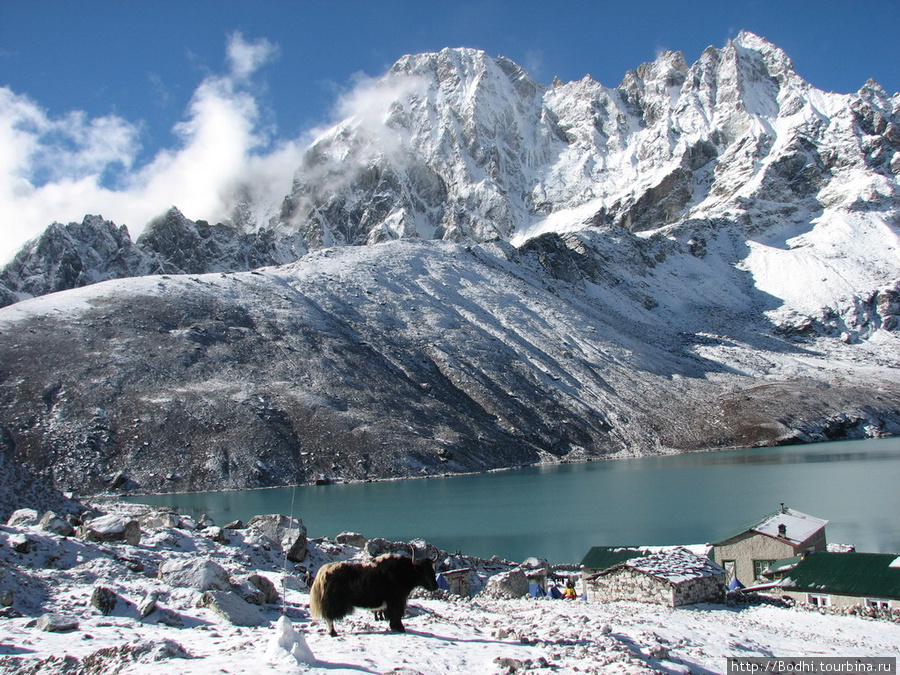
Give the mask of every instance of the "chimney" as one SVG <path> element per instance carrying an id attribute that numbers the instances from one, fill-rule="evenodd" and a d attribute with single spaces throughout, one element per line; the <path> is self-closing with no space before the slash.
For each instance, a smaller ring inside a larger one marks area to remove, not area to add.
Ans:
<path id="1" fill-rule="evenodd" d="M 786 525 L 782 523 L 778 525 L 778 536 L 784 538 L 786 537 Z"/>

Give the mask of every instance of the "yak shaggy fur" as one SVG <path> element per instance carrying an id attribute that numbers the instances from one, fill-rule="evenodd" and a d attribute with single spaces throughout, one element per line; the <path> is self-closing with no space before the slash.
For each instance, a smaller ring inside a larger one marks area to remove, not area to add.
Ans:
<path id="1" fill-rule="evenodd" d="M 409 594 L 415 587 L 420 586 L 431 591 L 437 590 L 433 561 L 429 559 L 416 561 L 402 555 L 390 554 L 381 556 L 368 563 L 336 562 L 323 565 L 319 570 L 310 591 L 310 611 L 313 616 L 325 620 L 330 635 L 337 635 L 332 622 L 353 613 L 355 607 L 383 612 L 392 630 L 398 632 L 406 631 L 401 620 L 405 612 Z"/>

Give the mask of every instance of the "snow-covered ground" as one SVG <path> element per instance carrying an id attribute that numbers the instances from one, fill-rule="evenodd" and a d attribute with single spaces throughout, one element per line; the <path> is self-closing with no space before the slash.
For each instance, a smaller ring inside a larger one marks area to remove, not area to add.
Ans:
<path id="1" fill-rule="evenodd" d="M 300 570 L 284 567 L 282 552 L 251 530 L 226 530 L 228 543 L 213 540 L 221 530 L 153 525 L 145 515 L 139 544 L 89 542 L 79 537 L 62 537 L 35 525 L 0 526 L 0 599 L 13 605 L 0 610 L 0 673 L 180 673 L 189 674 L 248 673 L 501 673 L 517 671 L 556 673 L 722 673 L 728 656 L 900 656 L 900 623 L 831 614 L 767 604 L 735 606 L 707 605 L 673 609 L 633 602 L 601 603 L 528 598 L 502 600 L 478 596 L 470 600 L 440 592 L 433 596 L 417 589 L 410 600 L 405 634 L 391 633 L 366 610 L 336 623 L 339 637 L 328 637 L 323 624 L 308 617 L 308 594 Z M 231 584 L 240 584 L 254 571 L 276 584 L 278 602 L 249 607 L 249 615 L 261 618 L 259 627 L 236 626 L 209 608 L 199 608 L 200 588 L 175 586 L 157 576 L 160 568 L 173 562 L 213 561 L 229 572 Z M 304 566 L 313 571 L 323 562 L 361 554 L 360 549 L 323 540 L 310 541 Z M 96 586 L 111 589 L 119 600 L 106 616 L 89 602 Z M 48 612 L 77 622 L 77 627 L 61 633 L 41 630 L 39 618 Z M 154 592 L 157 608 L 141 619 L 139 609 Z"/>

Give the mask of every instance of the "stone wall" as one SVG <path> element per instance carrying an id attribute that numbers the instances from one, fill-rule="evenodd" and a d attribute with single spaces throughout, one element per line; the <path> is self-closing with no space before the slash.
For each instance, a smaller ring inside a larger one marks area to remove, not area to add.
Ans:
<path id="1" fill-rule="evenodd" d="M 789 591 L 780 589 L 776 589 L 772 594 L 777 594 L 783 597 L 788 597 L 799 603 L 804 604 L 808 603 L 809 595 L 827 595 L 830 599 L 829 607 L 842 608 L 862 606 L 866 607 L 866 599 L 858 596 L 847 596 L 825 593 L 818 593 L 807 591 Z M 900 600 L 894 599 L 889 599 L 889 609 L 900 609 Z"/>
<path id="2" fill-rule="evenodd" d="M 725 599 L 726 589 L 725 574 L 698 578 L 675 585 L 673 589 L 674 595 L 674 605 L 677 606 L 707 602 L 722 603 Z"/>
<path id="3" fill-rule="evenodd" d="M 644 602 L 669 606 L 674 606 L 674 595 L 671 585 L 666 581 L 655 578 L 627 567 L 623 567 L 604 575 L 599 576 L 591 580 L 585 580 L 585 591 L 588 600 L 604 602 L 611 602 L 624 600 Z"/>
<path id="4" fill-rule="evenodd" d="M 601 602 L 628 601 L 637 601 L 674 607 L 703 602 L 723 602 L 725 597 L 725 574 L 702 577 L 674 584 L 627 567 L 622 567 L 612 572 L 584 581 L 585 592 L 588 600 Z"/>

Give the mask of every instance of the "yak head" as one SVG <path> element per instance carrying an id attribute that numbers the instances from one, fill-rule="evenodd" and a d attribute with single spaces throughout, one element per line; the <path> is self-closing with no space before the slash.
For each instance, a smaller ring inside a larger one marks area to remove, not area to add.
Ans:
<path id="1" fill-rule="evenodd" d="M 431 558 L 427 558 L 416 560 L 415 549 L 411 546 L 413 568 L 416 574 L 417 584 L 429 591 L 434 591 L 438 590 L 438 586 L 434 566 L 438 558 L 437 556 Z"/>

